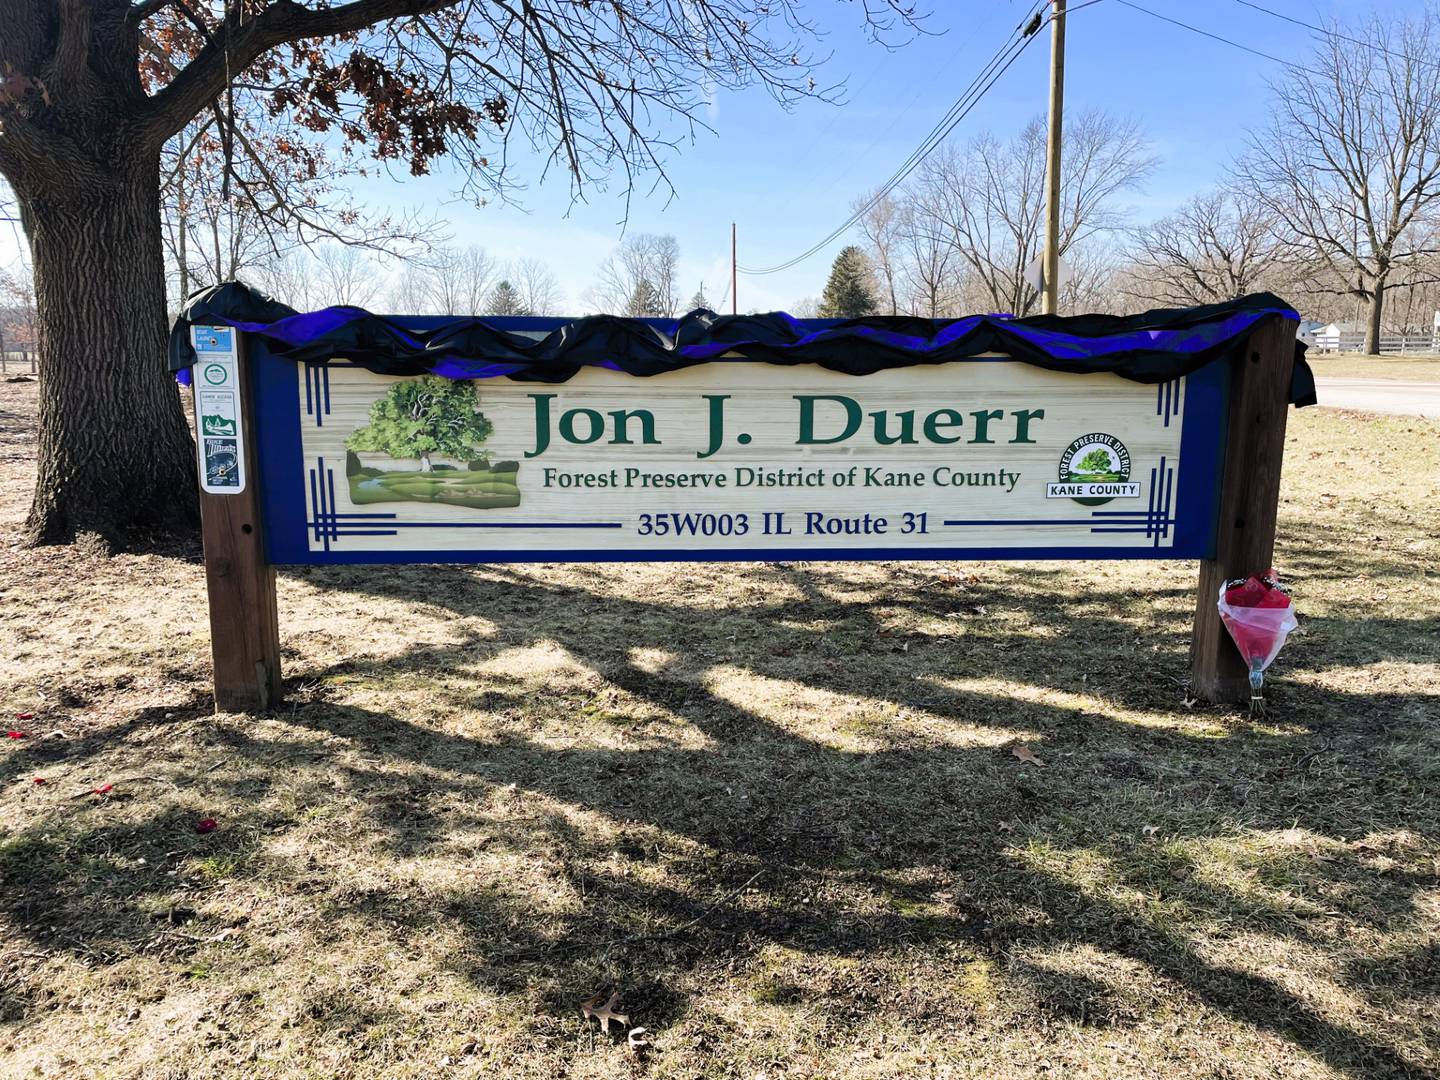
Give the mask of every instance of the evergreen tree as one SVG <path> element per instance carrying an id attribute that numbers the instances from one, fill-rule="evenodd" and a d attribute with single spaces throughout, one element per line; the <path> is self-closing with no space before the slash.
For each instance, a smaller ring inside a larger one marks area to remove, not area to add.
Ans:
<path id="1" fill-rule="evenodd" d="M 666 315 L 660 294 L 647 279 L 642 278 L 636 284 L 626 305 L 625 315 L 632 318 L 661 317 Z"/>
<path id="2" fill-rule="evenodd" d="M 822 296 L 818 314 L 822 318 L 855 318 L 874 314 L 877 308 L 872 271 L 868 258 L 859 247 L 852 245 L 844 248 L 836 258 Z"/>
<path id="3" fill-rule="evenodd" d="M 487 300 L 486 305 L 489 314 L 504 316 L 526 315 L 530 313 L 525 308 L 519 293 L 509 280 L 503 279 L 494 287 Z"/>
<path id="4" fill-rule="evenodd" d="M 706 294 L 703 280 L 697 290 L 688 303 L 686 310 L 688 311 L 703 310 L 712 310 L 712 305 L 710 300 Z"/>

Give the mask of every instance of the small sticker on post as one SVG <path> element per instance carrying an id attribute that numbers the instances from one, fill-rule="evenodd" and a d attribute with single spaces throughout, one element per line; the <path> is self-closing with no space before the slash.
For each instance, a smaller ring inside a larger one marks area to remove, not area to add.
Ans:
<path id="1" fill-rule="evenodd" d="M 197 354 L 197 378 L 194 383 L 195 405 L 201 488 L 209 494 L 237 494 L 245 489 L 243 418 L 240 409 L 240 387 L 235 333 L 232 327 L 195 326 L 192 330 L 192 341 Z"/>

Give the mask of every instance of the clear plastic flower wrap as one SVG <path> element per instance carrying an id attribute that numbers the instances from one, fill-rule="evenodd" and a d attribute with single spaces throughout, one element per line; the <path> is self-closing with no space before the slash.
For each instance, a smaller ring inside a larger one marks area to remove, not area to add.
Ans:
<path id="1" fill-rule="evenodd" d="M 1252 714 L 1265 711 L 1262 692 L 1264 672 L 1270 666 L 1289 635 L 1298 625 L 1289 594 L 1280 585 L 1273 569 L 1265 575 L 1227 581 L 1219 590 L 1218 605 L 1222 620 L 1249 669 Z"/>

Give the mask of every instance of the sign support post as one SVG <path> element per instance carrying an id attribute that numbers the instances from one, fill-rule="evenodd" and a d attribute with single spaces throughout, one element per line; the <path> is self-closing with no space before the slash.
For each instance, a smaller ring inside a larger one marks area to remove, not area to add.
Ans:
<path id="1" fill-rule="evenodd" d="M 1248 340 L 1243 361 L 1232 368 L 1225 453 L 1218 512 L 1215 558 L 1201 562 L 1191 650 L 1193 690 L 1198 697 L 1209 702 L 1248 702 L 1251 696 L 1246 664 L 1230 639 L 1218 612 L 1218 592 L 1226 580 L 1263 573 L 1272 566 L 1288 406 L 1288 396 L 1295 349 L 1295 323 L 1273 316 L 1256 326 Z"/>
<path id="2" fill-rule="evenodd" d="M 193 386 L 200 460 L 200 502 L 212 645 L 214 696 L 216 712 L 260 712 L 277 704 L 282 693 L 274 567 L 267 562 L 261 519 L 251 369 L 246 356 L 243 335 L 231 329 L 196 326 L 193 331 L 198 355 Z"/>

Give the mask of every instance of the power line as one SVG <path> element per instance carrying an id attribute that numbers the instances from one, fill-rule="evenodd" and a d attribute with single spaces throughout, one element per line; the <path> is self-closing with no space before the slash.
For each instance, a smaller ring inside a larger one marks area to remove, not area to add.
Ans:
<path id="1" fill-rule="evenodd" d="M 923 139 L 919 145 L 865 204 L 853 212 L 845 222 L 805 252 L 781 264 L 767 268 L 740 267 L 741 271 L 754 276 L 783 271 L 811 257 L 845 232 L 907 176 L 938 144 L 989 88 L 997 77 L 1017 57 L 1030 39 L 1026 37 L 1014 42 L 1007 40 Z M 967 100 L 993 71 L 994 76 L 967 105 Z M 1003 61 L 999 71 L 994 70 Z"/>
<path id="2" fill-rule="evenodd" d="M 1130 0 L 1115 0 L 1115 2 L 1160 20 L 1182 28 L 1199 35 L 1266 59 L 1303 76 L 1311 76 L 1313 72 L 1299 64 L 1278 57 L 1217 34 L 1154 11 Z M 1383 102 L 1386 98 L 1381 92 L 1371 87 L 1359 86 L 1354 89 L 1357 94 L 1366 94 Z"/>
<path id="3" fill-rule="evenodd" d="M 1382 45 L 1346 34 L 1336 29 L 1319 26 L 1274 10 L 1249 0 L 1235 0 L 1236 3 L 1306 29 L 1317 35 L 1341 40 L 1402 59 L 1409 63 L 1423 64 L 1434 67 L 1440 67 L 1436 62 L 1422 57 L 1414 57 L 1388 48 Z"/>
<path id="4" fill-rule="evenodd" d="M 908 102 L 887 123 L 891 129 L 898 127 L 909 115 L 915 106 L 948 72 L 958 58 L 958 51 L 953 51 L 947 58 L 944 63 L 937 67 L 929 80 L 917 88 Z M 859 162 L 867 159 L 886 137 L 884 130 L 862 151 L 856 155 L 848 168 L 832 170 L 830 182 L 821 190 L 813 194 L 814 199 L 822 198 L 844 177 L 848 177 Z M 1016 29 L 1024 28 L 1038 13 L 1038 8 L 1049 0 L 1037 0 Z M 811 151 L 820 143 L 816 142 L 811 144 Z M 931 128 L 932 133 L 940 124 Z M 1093 3 L 1100 0 L 1088 0 Z"/>
<path id="5" fill-rule="evenodd" d="M 1274 62 L 1288 68 L 1298 69 L 1298 65 L 1270 54 L 1184 22 L 1144 7 L 1129 0 L 1114 0 L 1119 4 L 1189 31 Z"/>
<path id="6" fill-rule="evenodd" d="M 869 200 L 823 239 L 802 253 L 784 262 L 768 268 L 739 267 L 740 271 L 750 276 L 768 275 L 786 270 L 811 257 L 843 234 L 913 172 L 918 166 L 961 122 L 1038 35 L 1030 28 L 1036 25 L 1032 20 L 1029 26 L 1022 22 L 1020 32 L 1032 31 L 1015 40 L 1007 40 L 904 162 Z"/>

